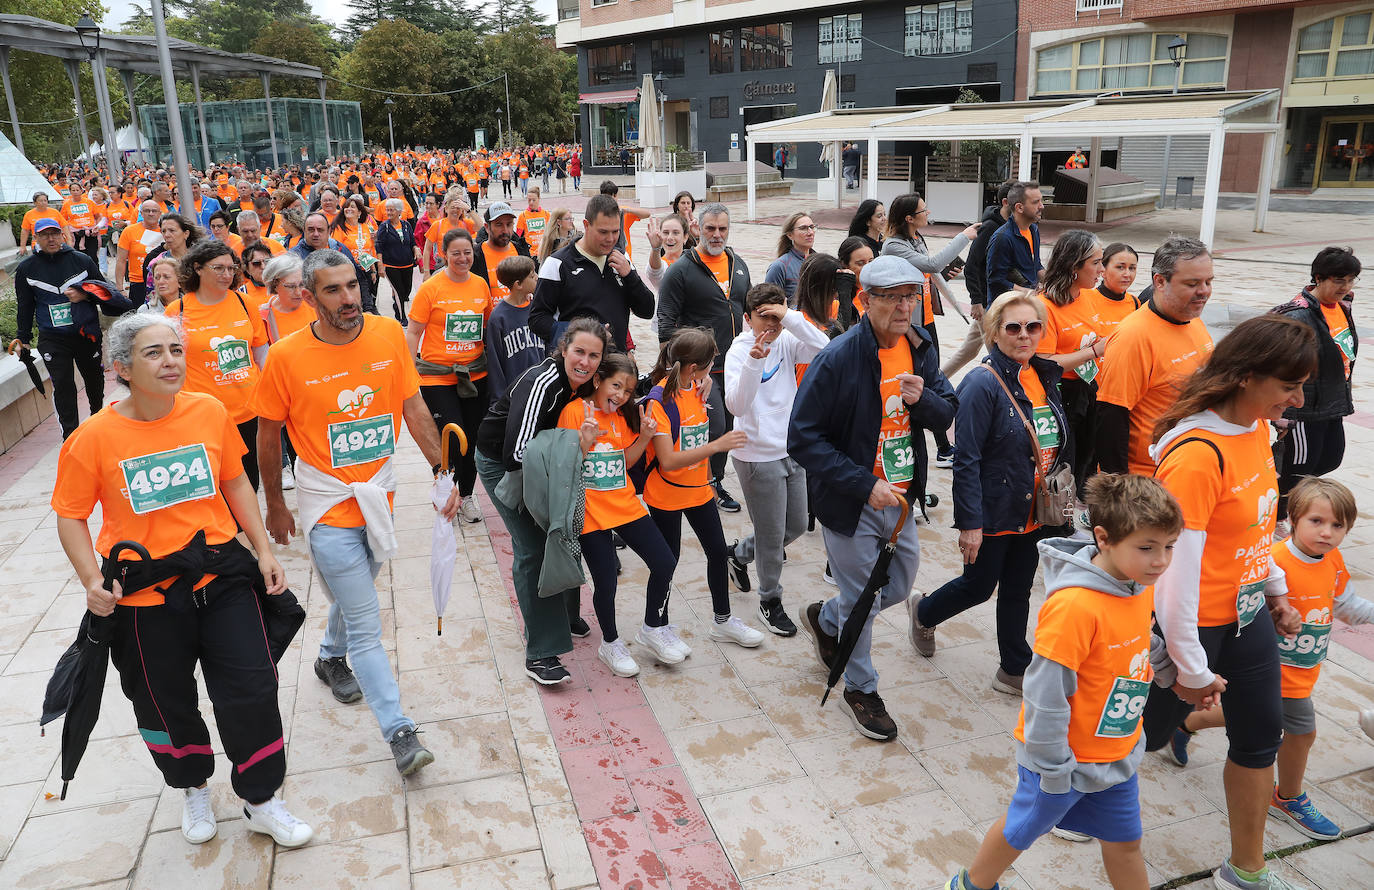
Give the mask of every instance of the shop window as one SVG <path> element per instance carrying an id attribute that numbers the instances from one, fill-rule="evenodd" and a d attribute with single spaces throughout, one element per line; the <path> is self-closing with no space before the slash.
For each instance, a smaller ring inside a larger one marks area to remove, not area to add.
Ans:
<path id="1" fill-rule="evenodd" d="M 729 117 L 729 100 L 727 96 L 710 97 L 709 104 L 709 117 L 712 119 L 723 119 Z"/>
<path id="2" fill-rule="evenodd" d="M 819 64 L 862 60 L 862 15 L 856 14 L 824 17 L 819 18 L 818 58 Z"/>
<path id="3" fill-rule="evenodd" d="M 793 61 L 792 26 L 790 22 L 740 28 L 741 62 L 740 71 L 757 71 L 790 68 Z"/>
<path id="4" fill-rule="evenodd" d="M 710 74 L 728 74 L 734 72 L 734 49 L 735 33 L 733 29 L 728 29 L 723 31 L 713 32 L 709 35 L 708 69 Z"/>
<path id="5" fill-rule="evenodd" d="M 1112 90 L 1170 90 L 1174 87 L 1175 70 L 1167 48 L 1179 35 L 1168 33 L 1134 33 L 1098 38 L 1044 48 L 1036 54 L 1035 94 L 1094 93 Z M 1179 78 L 1180 87 L 1188 88 L 1224 88 L 1229 38 L 1224 35 L 1196 33 L 1182 36 L 1188 43 Z"/>
<path id="6" fill-rule="evenodd" d="M 590 85 L 596 86 L 636 81 L 634 44 L 616 44 L 607 46 L 589 47 L 587 51 L 588 76 Z"/>
<path id="7" fill-rule="evenodd" d="M 1299 31 L 1298 51 L 1294 80 L 1351 77 L 1368 77 L 1374 74 L 1374 13 L 1364 12 L 1323 20 Z"/>
<path id="8" fill-rule="evenodd" d="M 684 74 L 685 66 L 685 44 L 683 38 L 666 38 L 651 40 L 651 61 L 652 73 L 656 76 L 661 73 L 666 77 L 679 77 Z"/>
<path id="9" fill-rule="evenodd" d="M 972 51 L 973 0 L 944 0 L 944 2 L 908 6 L 905 10 L 905 55 L 909 56 L 946 54 Z"/>
<path id="10" fill-rule="evenodd" d="M 852 74 L 842 74 L 840 78 L 840 93 L 853 92 L 856 88 L 856 75 Z"/>

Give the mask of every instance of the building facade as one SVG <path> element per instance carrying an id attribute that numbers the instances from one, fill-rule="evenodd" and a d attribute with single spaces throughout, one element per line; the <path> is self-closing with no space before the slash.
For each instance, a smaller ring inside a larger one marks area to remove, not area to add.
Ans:
<path id="1" fill-rule="evenodd" d="M 1277 171 L 1261 171 L 1255 161 L 1261 151 L 1261 136 L 1234 136 L 1227 139 L 1221 174 L 1221 191 L 1255 192 L 1261 175 L 1272 175 L 1272 186 L 1284 189 L 1374 187 L 1374 3 L 1327 0 L 1027 0 L 1021 4 L 1015 96 L 1020 99 L 1090 96 L 1110 91 L 1147 92 L 1280 89 L 1283 131 Z M 1164 135 L 1104 142 L 1105 160 L 1157 188 L 1165 139 Z M 1200 194 L 1205 173 L 1206 141 L 1202 136 L 1173 140 L 1168 176 L 1194 176 Z M 1067 137 L 1059 144 L 1037 145 L 1037 150 L 1070 151 L 1082 141 Z M 1172 63 L 1168 46 L 1181 38 L 1186 43 L 1179 66 Z"/>
<path id="2" fill-rule="evenodd" d="M 364 146 L 359 102 L 329 100 L 328 144 L 325 139 L 324 108 L 319 100 L 299 98 L 272 98 L 272 120 L 278 164 L 318 163 L 331 156 L 363 154 Z M 269 138 L 266 99 L 250 99 L 203 103 L 211 161 L 241 163 L 251 169 L 273 167 L 272 143 Z M 147 135 L 153 155 L 160 160 L 170 160 L 172 152 L 165 105 L 142 105 L 139 110 L 142 133 Z M 188 155 L 193 164 L 199 166 L 202 158 L 200 129 L 195 104 L 186 103 L 178 106 Z"/>
<path id="3" fill-rule="evenodd" d="M 1016 0 L 936 0 L 932 2 L 836 2 L 753 0 L 560 0 L 557 40 L 559 47 L 577 49 L 582 140 L 592 167 L 614 168 L 619 145 L 636 141 L 641 126 L 659 126 L 659 121 L 640 121 L 638 93 L 645 74 L 655 77 L 664 100 L 662 125 L 666 144 L 705 152 L 708 163 L 742 157 L 746 125 L 818 111 L 826 70 L 836 70 L 842 103 L 862 107 L 912 105 L 954 101 L 965 86 L 989 101 L 1013 98 L 1017 21 Z M 823 176 L 818 146 L 793 146 L 788 168 L 801 176 Z M 773 145 L 760 145 L 755 157 L 771 163 Z"/>

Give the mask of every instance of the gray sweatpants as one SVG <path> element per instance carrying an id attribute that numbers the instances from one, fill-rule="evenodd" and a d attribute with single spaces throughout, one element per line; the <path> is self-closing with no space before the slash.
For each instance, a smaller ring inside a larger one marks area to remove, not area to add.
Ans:
<path id="1" fill-rule="evenodd" d="M 735 549 L 735 557 L 743 563 L 757 562 L 758 592 L 761 601 L 781 599 L 782 591 L 780 580 L 784 548 L 805 533 L 808 519 L 806 479 L 804 470 L 790 458 L 761 462 L 752 462 L 731 457 L 753 528 L 753 533 L 740 541 Z"/>
<path id="2" fill-rule="evenodd" d="M 981 320 L 975 318 L 968 328 L 966 336 L 956 352 L 944 362 L 940 371 L 948 378 L 969 362 L 975 360 L 984 348 L 983 331 Z"/>

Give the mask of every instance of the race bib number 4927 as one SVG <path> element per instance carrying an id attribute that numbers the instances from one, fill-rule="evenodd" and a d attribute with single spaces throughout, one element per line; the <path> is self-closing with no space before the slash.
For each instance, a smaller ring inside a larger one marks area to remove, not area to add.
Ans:
<path id="1" fill-rule="evenodd" d="M 393 417 L 389 414 L 378 416 L 329 424 L 328 432 L 331 467 L 337 469 L 370 462 L 389 457 L 394 453 Z"/>
<path id="2" fill-rule="evenodd" d="M 175 449 L 123 460 L 120 464 L 129 501 L 134 514 L 141 515 L 186 502 L 213 497 L 216 492 L 215 482 L 204 444 L 194 444 Z"/>

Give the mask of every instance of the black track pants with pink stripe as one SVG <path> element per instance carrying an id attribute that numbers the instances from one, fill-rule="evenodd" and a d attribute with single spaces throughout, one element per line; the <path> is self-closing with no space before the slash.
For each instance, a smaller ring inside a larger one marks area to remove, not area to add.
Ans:
<path id="1" fill-rule="evenodd" d="M 208 780 L 214 771 L 210 734 L 198 708 L 198 687 L 193 671 L 199 661 L 213 707 L 224 751 L 231 763 L 230 780 L 237 795 L 254 804 L 269 800 L 283 783 L 285 764 L 282 727 L 277 699 L 278 679 L 269 651 L 257 596 L 242 579 L 216 579 L 195 594 L 195 604 L 178 611 L 167 605 L 117 607 L 111 654 L 124 693 L 132 704 L 142 738 L 169 787 L 193 788 Z"/>

